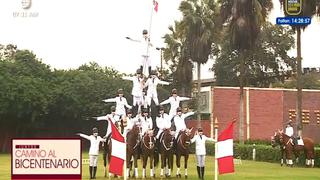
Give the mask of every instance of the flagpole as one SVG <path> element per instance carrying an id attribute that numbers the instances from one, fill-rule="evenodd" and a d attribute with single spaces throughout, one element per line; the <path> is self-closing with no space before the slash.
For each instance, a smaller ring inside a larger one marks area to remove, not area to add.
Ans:
<path id="1" fill-rule="evenodd" d="M 150 44 L 151 33 L 152 21 L 154 8 L 155 0 L 153 0 L 151 11 L 149 25 L 149 38 L 148 36 L 149 40 L 148 38 Z M 149 44 L 147 47 L 147 55 L 149 55 Z M 150 58 L 149 56 L 148 58 Z"/>
<path id="2" fill-rule="evenodd" d="M 127 159 L 125 159 L 123 169 L 124 180 L 127 180 L 127 168 L 126 163 L 127 165 L 126 161 L 127 163 Z M 126 140 L 126 137 L 124 137 L 124 141 L 127 146 Z M 125 150 L 125 157 L 127 157 L 126 154 L 127 153 Z"/>
<path id="3" fill-rule="evenodd" d="M 216 116 L 215 121 L 214 129 L 215 137 L 215 142 L 216 140 L 215 149 L 215 174 L 214 178 L 215 176 L 214 180 L 218 180 L 218 165 L 217 154 L 218 142 L 217 144 L 218 140 L 218 121 Z"/>

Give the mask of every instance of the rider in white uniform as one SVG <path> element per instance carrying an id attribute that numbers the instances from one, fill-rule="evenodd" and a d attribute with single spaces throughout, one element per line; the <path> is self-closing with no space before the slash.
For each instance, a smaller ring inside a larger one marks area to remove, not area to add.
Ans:
<path id="1" fill-rule="evenodd" d="M 147 105 L 150 106 L 151 106 L 151 101 L 152 99 L 157 107 L 159 104 L 158 98 L 157 89 L 158 84 L 167 85 L 171 84 L 169 82 L 161 81 L 157 76 L 157 74 L 155 70 L 153 70 L 152 72 L 151 70 L 151 75 L 147 80 L 145 84 L 145 87 L 148 87 L 147 94 Z"/>
<path id="2" fill-rule="evenodd" d="M 153 129 L 153 123 L 151 117 L 147 116 L 149 115 L 148 109 L 143 109 L 143 113 L 141 118 L 140 116 L 141 120 L 141 124 L 142 130 L 141 135 L 143 135 Z"/>
<path id="3" fill-rule="evenodd" d="M 163 106 L 160 106 L 159 109 L 159 116 L 157 116 L 156 120 L 156 124 L 159 130 L 156 136 L 157 139 L 159 139 L 160 135 L 163 131 L 165 129 L 169 129 L 171 126 L 171 121 L 172 117 L 171 117 L 167 114 L 164 112 L 164 110 Z"/>
<path id="4" fill-rule="evenodd" d="M 98 159 L 99 153 L 99 146 L 101 142 L 106 142 L 106 139 L 104 139 L 99 136 L 98 135 L 98 130 L 97 128 L 93 128 L 93 134 L 89 136 L 84 134 L 78 133 L 77 135 L 81 136 L 81 137 L 86 139 L 90 141 L 89 158 L 89 164 L 90 179 L 94 179 L 96 178 L 97 166 Z"/>
<path id="5" fill-rule="evenodd" d="M 150 76 L 149 75 L 151 72 L 151 60 L 150 55 L 151 47 L 153 46 L 150 42 L 150 37 L 148 36 L 148 32 L 147 30 L 143 30 L 142 33 L 143 36 L 141 40 L 137 40 L 127 37 L 127 39 L 131 40 L 131 41 L 139 43 L 140 48 L 139 46 L 140 52 L 142 57 L 140 67 L 141 72 L 146 76 Z M 147 69 L 148 67 L 148 73 L 147 71 L 146 67 Z"/>
<path id="6" fill-rule="evenodd" d="M 176 140 L 178 135 L 179 134 L 181 130 L 182 131 L 187 129 L 185 122 L 185 118 L 194 114 L 194 112 L 188 112 L 183 114 L 182 111 L 181 107 L 178 107 L 176 110 L 176 116 L 174 116 L 174 123 L 176 128 L 175 135 Z"/>
<path id="7" fill-rule="evenodd" d="M 142 105 L 143 90 L 144 84 L 144 80 L 142 76 L 141 71 L 142 70 L 138 69 L 135 77 L 123 77 L 123 79 L 132 81 L 133 83 L 132 91 L 131 93 L 133 97 L 133 108 L 134 106 L 133 112 L 134 116 L 138 114 L 138 107 Z"/>
<path id="8" fill-rule="evenodd" d="M 210 141 L 215 142 L 215 140 L 204 135 L 203 132 L 202 128 L 198 128 L 198 132 L 197 130 L 195 136 L 191 139 L 191 143 L 194 143 L 195 141 L 195 147 L 196 151 L 195 151 L 197 162 L 197 170 L 199 179 L 204 179 L 205 164 L 205 160 L 206 150 L 205 143 L 206 141 Z"/>
<path id="9" fill-rule="evenodd" d="M 177 108 L 180 106 L 180 102 L 182 101 L 189 100 L 192 98 L 186 97 L 181 97 L 177 95 L 177 91 L 176 89 L 172 89 L 172 96 L 170 97 L 166 100 L 160 103 L 160 105 L 169 104 L 170 104 L 171 107 L 170 108 L 169 114 L 170 116 L 174 116 L 176 113 Z"/>
<path id="10" fill-rule="evenodd" d="M 125 106 L 126 107 L 129 109 L 133 108 L 127 103 L 127 101 L 125 97 L 123 97 L 123 89 L 120 89 L 117 91 L 118 95 L 118 96 L 114 98 L 111 98 L 103 100 L 105 102 L 116 102 L 116 109 L 115 113 L 120 116 L 120 117 L 125 116 L 126 112 Z"/>
<path id="11" fill-rule="evenodd" d="M 115 123 L 116 127 L 119 127 L 120 120 L 121 120 L 119 115 L 117 115 L 115 111 L 116 111 L 116 110 L 115 106 L 112 106 L 111 109 L 111 113 L 106 115 L 107 116 L 92 117 L 98 121 L 107 121 L 108 125 L 107 127 L 107 131 L 105 137 L 109 137 L 107 136 L 111 134 L 111 125 L 109 125 L 110 120 L 114 125 Z"/>

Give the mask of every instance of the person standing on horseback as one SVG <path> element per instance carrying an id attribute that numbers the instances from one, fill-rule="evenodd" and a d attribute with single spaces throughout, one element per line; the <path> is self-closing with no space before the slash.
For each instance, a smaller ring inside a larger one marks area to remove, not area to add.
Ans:
<path id="1" fill-rule="evenodd" d="M 170 104 L 171 107 L 170 108 L 169 115 L 173 117 L 176 113 L 177 108 L 180 106 L 180 102 L 182 101 L 189 100 L 192 98 L 186 97 L 181 97 L 177 95 L 177 89 L 172 89 L 172 90 L 171 94 L 173 95 L 166 100 L 160 103 L 160 105 Z"/>
<path id="2" fill-rule="evenodd" d="M 118 89 L 117 94 L 118 92 L 118 96 L 114 98 L 111 98 L 103 100 L 105 102 L 114 102 L 116 103 L 116 107 L 115 114 L 116 114 L 121 117 L 126 115 L 126 111 L 125 107 L 128 107 L 126 108 L 130 109 L 133 107 L 128 104 L 126 98 L 122 95 L 124 95 L 123 90 L 124 89 Z"/>
<path id="3" fill-rule="evenodd" d="M 107 116 L 94 117 L 92 117 L 98 121 L 105 121 L 109 122 L 107 124 L 107 131 L 105 137 L 108 137 L 111 133 L 111 126 L 109 124 L 110 120 L 113 124 L 115 124 L 118 129 L 119 129 L 120 126 L 119 121 L 120 123 L 120 118 L 116 113 L 116 108 L 115 106 L 111 106 L 111 113 L 106 115 Z"/>
<path id="4" fill-rule="evenodd" d="M 188 112 L 183 114 L 182 112 L 182 108 L 180 107 L 179 106 L 176 110 L 176 116 L 173 118 L 174 124 L 176 128 L 175 134 L 175 138 L 176 140 L 178 136 L 180 132 L 181 131 L 187 129 L 185 122 L 185 118 L 194 114 L 194 112 Z"/>
<path id="5" fill-rule="evenodd" d="M 99 136 L 98 135 L 98 130 L 95 126 L 92 130 L 93 134 L 89 136 L 81 133 L 77 133 L 77 135 L 90 141 L 89 158 L 89 164 L 90 179 L 96 179 L 97 165 L 98 158 L 99 154 L 99 148 L 100 142 L 106 142 L 106 139 L 102 138 Z"/>
<path id="6" fill-rule="evenodd" d="M 195 136 L 191 139 L 191 143 L 194 143 L 195 141 L 195 145 L 196 151 L 195 151 L 197 162 L 197 170 L 199 179 L 204 179 L 205 164 L 205 160 L 206 150 L 205 143 L 207 140 L 210 141 L 215 142 L 215 140 L 204 135 L 203 132 L 202 128 L 198 128 L 198 129 L 195 134 Z"/>
<path id="7" fill-rule="evenodd" d="M 148 87 L 147 94 L 147 104 L 149 108 L 151 105 L 151 104 L 152 99 L 157 107 L 159 105 L 157 89 L 158 84 L 167 85 L 171 84 L 168 82 L 162 81 L 157 77 L 157 73 L 154 69 L 153 71 L 152 69 L 150 77 L 147 80 L 145 84 L 145 87 Z"/>
<path id="8" fill-rule="evenodd" d="M 133 83 L 132 91 L 131 93 L 133 97 L 133 116 L 136 116 L 138 113 L 139 106 L 143 105 L 142 104 L 143 89 L 144 85 L 144 79 L 142 75 L 142 71 L 139 69 L 137 69 L 135 77 L 123 77 L 123 79 L 132 81 Z"/>
<path id="9" fill-rule="evenodd" d="M 135 42 L 139 43 L 141 55 L 142 57 L 140 67 L 141 72 L 143 72 L 143 74 L 147 76 L 150 75 L 151 71 L 151 65 L 150 52 L 153 45 L 151 44 L 149 34 L 148 36 L 148 32 L 145 28 L 142 32 L 143 37 L 141 38 L 143 39 L 133 39 L 129 37 L 126 37 L 127 39 L 132 41 Z M 146 69 L 147 68 L 149 69 Z"/>

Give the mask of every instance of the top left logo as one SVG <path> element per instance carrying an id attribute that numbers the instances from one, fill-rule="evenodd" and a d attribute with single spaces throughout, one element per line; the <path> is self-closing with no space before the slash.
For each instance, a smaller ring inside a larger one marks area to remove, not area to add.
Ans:
<path id="1" fill-rule="evenodd" d="M 32 2 L 32 0 L 21 0 L 21 4 L 22 8 L 26 10 L 31 8 Z"/>

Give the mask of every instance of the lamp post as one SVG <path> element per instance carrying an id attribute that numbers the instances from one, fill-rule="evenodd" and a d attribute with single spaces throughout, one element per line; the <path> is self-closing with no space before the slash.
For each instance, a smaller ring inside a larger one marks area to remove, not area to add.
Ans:
<path id="1" fill-rule="evenodd" d="M 163 50 L 166 48 L 162 47 L 155 47 L 157 48 L 155 49 L 160 51 L 160 73 L 162 76 L 163 64 Z"/>

